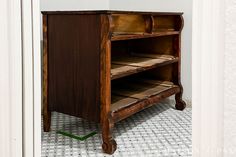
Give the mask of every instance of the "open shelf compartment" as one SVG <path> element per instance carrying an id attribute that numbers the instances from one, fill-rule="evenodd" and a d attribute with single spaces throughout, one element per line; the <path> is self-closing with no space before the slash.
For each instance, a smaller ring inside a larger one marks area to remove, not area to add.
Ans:
<path id="1" fill-rule="evenodd" d="M 176 63 L 180 60 L 177 53 L 178 49 L 174 43 L 178 37 L 179 36 L 163 36 L 165 37 L 151 38 L 143 39 L 139 39 L 127 41 L 118 41 L 112 42 L 111 61 L 111 78 L 112 80 L 120 78 L 151 69 L 170 64 Z"/>
<path id="2" fill-rule="evenodd" d="M 152 79 L 142 78 L 138 78 L 134 79 L 131 79 L 123 81 L 119 81 L 119 82 L 112 85 L 112 94 L 111 92 L 112 97 L 111 110 L 113 117 L 115 121 L 118 121 L 126 117 L 122 116 L 122 112 L 127 112 L 128 109 L 130 114 L 132 114 L 152 105 L 154 103 L 156 103 L 162 99 L 169 96 L 179 92 L 180 90 L 179 86 L 175 85 L 171 82 L 167 81 L 161 81 Z"/>

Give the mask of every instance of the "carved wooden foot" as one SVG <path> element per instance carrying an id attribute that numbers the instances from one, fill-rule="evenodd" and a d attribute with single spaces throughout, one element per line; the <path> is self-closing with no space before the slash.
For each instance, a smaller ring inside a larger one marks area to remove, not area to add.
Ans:
<path id="1" fill-rule="evenodd" d="M 112 154 L 116 151 L 117 147 L 116 141 L 113 139 L 108 141 L 103 141 L 102 148 L 104 152 L 108 154 Z"/>
<path id="2" fill-rule="evenodd" d="M 176 104 L 175 107 L 177 110 L 181 110 L 181 111 L 185 109 L 186 108 L 186 104 L 182 99 L 182 93 L 179 93 L 175 95 Z"/>
<path id="3" fill-rule="evenodd" d="M 182 110 L 181 111 L 185 109 L 186 107 L 186 103 L 182 100 L 178 100 L 180 101 L 176 102 L 175 108 L 178 110 Z"/>
<path id="4" fill-rule="evenodd" d="M 108 116 L 107 116 L 103 119 L 102 126 L 102 137 L 103 141 L 102 148 L 104 152 L 105 153 L 109 154 L 113 154 L 116 151 L 117 147 L 116 141 L 113 139 L 112 134 L 112 130 L 114 126 L 114 124 L 110 115 L 109 113 Z"/>

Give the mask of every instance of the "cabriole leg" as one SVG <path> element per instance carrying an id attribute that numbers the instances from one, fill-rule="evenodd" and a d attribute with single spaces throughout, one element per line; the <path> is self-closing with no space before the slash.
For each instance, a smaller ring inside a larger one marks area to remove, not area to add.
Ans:
<path id="1" fill-rule="evenodd" d="M 112 135 L 112 131 L 114 124 L 112 121 L 113 120 L 105 119 L 102 124 L 102 137 L 103 141 L 102 148 L 105 153 L 109 154 L 113 154 L 117 148 L 117 146 L 116 142 L 113 138 Z"/>
<path id="2" fill-rule="evenodd" d="M 180 90 L 181 88 L 180 92 L 175 95 L 175 100 L 176 102 L 175 107 L 177 110 L 181 110 L 181 111 L 185 109 L 186 105 L 186 104 L 182 99 L 183 89 L 181 85 L 180 86 Z"/>

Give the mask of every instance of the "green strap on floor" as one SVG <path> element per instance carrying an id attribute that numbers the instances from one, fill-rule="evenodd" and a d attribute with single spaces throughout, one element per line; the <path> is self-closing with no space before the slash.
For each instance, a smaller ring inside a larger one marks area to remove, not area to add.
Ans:
<path id="1" fill-rule="evenodd" d="M 96 134 L 97 134 L 95 131 L 90 133 L 89 134 L 82 137 L 75 135 L 72 134 L 64 131 L 57 131 L 57 133 L 68 137 L 73 138 L 78 140 L 83 141 Z"/>

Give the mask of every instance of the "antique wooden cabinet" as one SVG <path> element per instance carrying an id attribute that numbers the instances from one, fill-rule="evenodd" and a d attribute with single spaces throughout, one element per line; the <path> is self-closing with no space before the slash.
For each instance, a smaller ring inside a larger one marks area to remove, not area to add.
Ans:
<path id="1" fill-rule="evenodd" d="M 186 106 L 182 98 L 183 89 L 180 81 L 181 63 L 181 50 L 180 46 L 181 32 L 183 25 L 183 20 L 182 13 L 137 12 L 119 11 L 65 11 L 57 12 L 52 11 L 50 12 L 43 12 L 43 109 L 44 131 L 50 131 L 51 112 L 55 111 L 83 118 L 89 120 L 97 122 L 101 124 L 103 142 L 102 147 L 105 152 L 111 154 L 116 150 L 116 143 L 112 136 L 112 128 L 115 123 L 132 115 L 150 106 L 171 95 L 175 95 L 176 103 L 176 109 L 183 110 Z"/>

